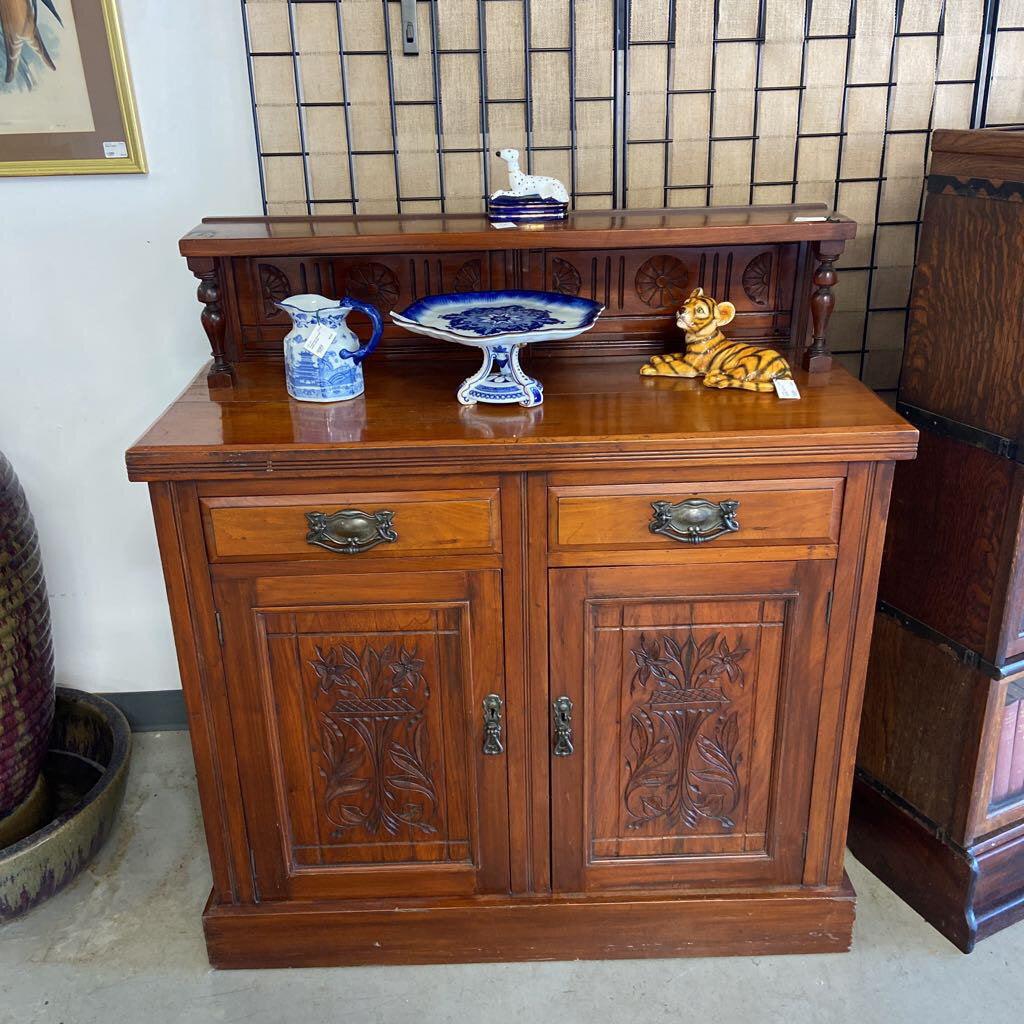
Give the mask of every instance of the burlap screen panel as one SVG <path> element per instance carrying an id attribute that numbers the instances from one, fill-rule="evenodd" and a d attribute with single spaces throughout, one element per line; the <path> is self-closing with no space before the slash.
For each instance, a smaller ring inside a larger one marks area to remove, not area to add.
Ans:
<path id="1" fill-rule="evenodd" d="M 897 381 L 931 128 L 1019 127 L 1024 121 L 1024 0 L 687 0 L 418 0 L 419 57 L 402 56 L 399 0 L 242 0 L 266 210 L 270 214 L 480 211 L 487 193 L 506 184 L 505 166 L 493 153 L 498 147 L 518 147 L 527 170 L 563 179 L 577 208 L 692 206 L 820 200 L 855 218 L 862 228 L 842 259 L 831 343 L 839 358 L 876 389 L 893 389 Z"/>

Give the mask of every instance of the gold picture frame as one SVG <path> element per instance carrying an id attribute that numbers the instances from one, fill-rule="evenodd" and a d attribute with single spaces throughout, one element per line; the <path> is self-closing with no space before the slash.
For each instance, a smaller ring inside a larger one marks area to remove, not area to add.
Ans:
<path id="1" fill-rule="evenodd" d="M 116 0 L 74 0 L 73 9 L 71 0 L 2 0 L 0 8 L 0 176 L 147 173 L 147 167 Z"/>

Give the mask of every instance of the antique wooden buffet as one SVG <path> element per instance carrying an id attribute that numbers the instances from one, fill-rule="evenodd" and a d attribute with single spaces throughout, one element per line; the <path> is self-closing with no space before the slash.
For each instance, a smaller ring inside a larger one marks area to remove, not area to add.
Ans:
<path id="1" fill-rule="evenodd" d="M 837 256 L 856 225 L 817 207 L 574 213 L 565 225 L 497 231 L 477 215 L 205 221 L 180 243 L 195 276 L 215 360 L 126 455 L 131 479 L 149 481 L 188 711 L 214 884 L 203 922 L 212 963 L 222 967 L 619 957 L 844 950 L 850 942 L 855 896 L 842 867 L 848 804 L 893 462 L 914 457 L 918 432 L 829 359 L 825 341 Z M 367 366 L 365 396 L 325 407 L 288 400 L 279 353 L 288 320 L 272 303 L 292 292 L 350 293 L 387 311 L 428 293 L 502 287 L 543 288 L 598 298 L 608 309 L 593 333 L 533 348 L 528 363 L 546 387 L 543 406 L 459 407 L 453 393 L 467 370 L 458 348 L 389 329 Z M 697 283 L 739 309 L 730 333 L 784 349 L 797 367 L 801 400 L 705 388 L 698 381 L 638 376 L 644 356 L 679 346 L 673 310 Z M 736 530 L 709 530 L 706 544 L 651 530 L 654 502 L 738 502 Z M 308 530 L 307 513 L 331 516 L 327 536 Z"/>

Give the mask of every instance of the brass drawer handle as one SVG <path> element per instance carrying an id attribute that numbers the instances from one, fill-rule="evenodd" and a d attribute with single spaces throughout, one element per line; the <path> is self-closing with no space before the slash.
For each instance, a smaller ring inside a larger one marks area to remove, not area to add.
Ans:
<path id="1" fill-rule="evenodd" d="M 484 723 L 484 739 L 482 751 L 486 755 L 500 755 L 504 750 L 501 740 L 502 728 L 503 700 L 498 694 L 490 693 L 483 699 Z"/>
<path id="2" fill-rule="evenodd" d="M 572 741 L 572 717 L 573 703 L 569 697 L 564 695 L 556 698 L 552 704 L 552 713 L 555 736 L 553 754 L 558 757 L 571 756 L 574 752 L 574 747 Z"/>
<path id="3" fill-rule="evenodd" d="M 307 512 L 306 517 L 309 527 L 306 539 L 309 544 L 319 546 L 333 552 L 345 554 L 357 554 L 368 550 L 381 543 L 393 543 L 399 539 L 392 522 L 394 512 L 390 510 L 380 510 L 370 513 L 354 509 L 345 509 L 331 514 L 320 512 Z"/>
<path id="4" fill-rule="evenodd" d="M 739 502 L 735 500 L 724 500 L 717 504 L 701 499 L 689 499 L 673 504 L 667 501 L 652 502 L 654 512 L 649 526 L 650 532 L 667 536 L 671 539 L 685 543 L 698 544 L 709 542 L 725 534 L 738 531 L 740 527 L 736 517 Z"/>

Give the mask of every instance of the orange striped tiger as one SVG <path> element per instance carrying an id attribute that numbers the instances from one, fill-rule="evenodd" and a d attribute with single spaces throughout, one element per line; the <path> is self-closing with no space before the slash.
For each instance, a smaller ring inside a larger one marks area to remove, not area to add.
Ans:
<path id="1" fill-rule="evenodd" d="M 674 353 L 654 357 L 640 369 L 641 374 L 689 377 L 703 376 L 705 386 L 720 388 L 737 388 L 761 392 L 774 391 L 773 380 L 793 377 L 789 365 L 778 351 L 738 341 L 729 341 L 719 329 L 732 321 L 736 313 L 735 306 L 728 301 L 716 302 L 697 287 L 677 313 L 677 324 L 684 332 L 687 345 L 685 353 Z"/>

